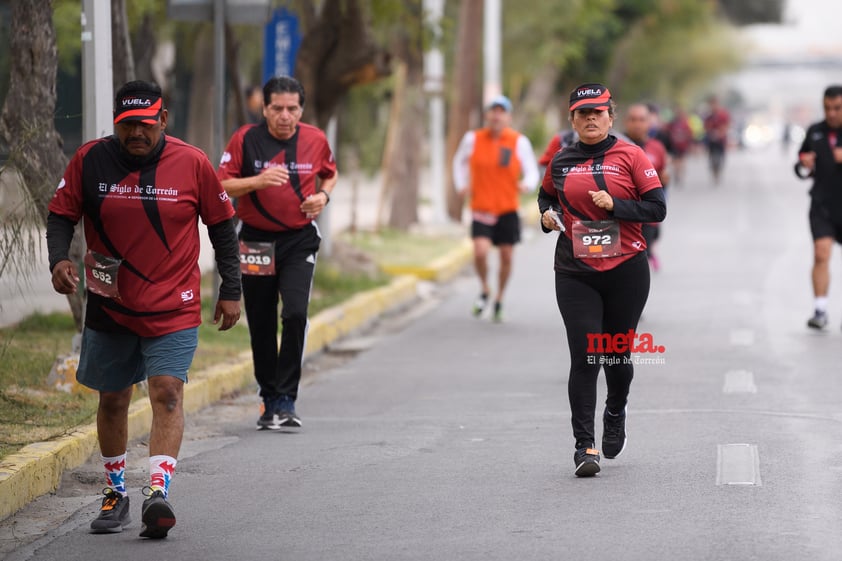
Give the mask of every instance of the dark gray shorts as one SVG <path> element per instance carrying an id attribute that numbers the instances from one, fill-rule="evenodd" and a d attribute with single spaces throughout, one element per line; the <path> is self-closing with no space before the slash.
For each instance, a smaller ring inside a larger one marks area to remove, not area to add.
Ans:
<path id="1" fill-rule="evenodd" d="M 80 360 L 77 371 L 77 381 L 82 384 L 95 390 L 109 392 L 121 391 L 149 377 L 163 375 L 176 377 L 186 383 L 188 370 L 192 362 L 198 341 L 198 327 L 190 328 L 157 337 L 142 337 L 130 334 L 117 334 L 98 331 L 86 327 L 83 332 Z"/>

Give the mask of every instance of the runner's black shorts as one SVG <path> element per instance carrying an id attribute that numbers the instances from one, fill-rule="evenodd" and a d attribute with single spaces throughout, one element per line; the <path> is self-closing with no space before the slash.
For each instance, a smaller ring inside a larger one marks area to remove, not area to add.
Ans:
<path id="1" fill-rule="evenodd" d="M 809 216 L 810 226 L 813 240 L 825 237 L 833 237 L 837 243 L 842 243 L 842 215 L 838 214 L 834 215 L 830 208 L 819 203 L 813 202 L 810 207 Z"/>
<path id="2" fill-rule="evenodd" d="M 514 245 L 520 241 L 520 220 L 518 212 L 515 211 L 498 216 L 497 223 L 492 226 L 473 220 L 471 227 L 471 238 L 483 237 L 491 239 L 493 245 L 497 246 L 504 245 Z"/>

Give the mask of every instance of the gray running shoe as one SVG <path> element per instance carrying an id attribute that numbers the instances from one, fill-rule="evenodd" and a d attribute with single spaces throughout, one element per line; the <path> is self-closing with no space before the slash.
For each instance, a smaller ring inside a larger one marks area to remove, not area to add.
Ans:
<path id="1" fill-rule="evenodd" d="M 129 497 L 123 495 L 109 487 L 102 490 L 104 497 L 102 501 L 100 512 L 96 519 L 91 522 L 91 533 L 120 533 L 131 521 L 129 509 Z"/>
<path id="2" fill-rule="evenodd" d="M 811 328 L 820 330 L 825 328 L 828 324 L 828 320 L 827 313 L 822 311 L 816 310 L 813 317 L 807 321 L 807 326 Z"/>
<path id="3" fill-rule="evenodd" d="M 148 498 L 143 502 L 142 509 L 142 530 L 139 536 L 154 539 L 161 539 L 166 537 L 170 529 L 175 526 L 176 520 L 174 512 L 171 506 L 165 498 L 163 492 L 159 490 L 153 490 L 149 487 L 144 487 L 143 492 Z"/>

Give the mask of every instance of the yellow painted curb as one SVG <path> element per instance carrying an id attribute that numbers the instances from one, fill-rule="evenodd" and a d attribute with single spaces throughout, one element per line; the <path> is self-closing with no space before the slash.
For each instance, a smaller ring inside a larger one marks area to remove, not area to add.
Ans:
<path id="1" fill-rule="evenodd" d="M 410 276 L 402 276 L 393 280 L 389 285 L 355 295 L 340 306 L 324 310 L 310 321 L 305 351 L 306 356 L 323 350 L 331 343 L 348 334 L 389 309 L 407 304 L 417 296 L 417 278 Z"/>
<path id="2" fill-rule="evenodd" d="M 0 462 L 0 520 L 4 519 L 39 496 L 52 492 L 58 487 L 64 470 L 79 467 L 97 450 L 96 425 L 92 424 L 75 429 L 73 433 L 52 441 L 30 444 L 15 454 L 8 456 Z M 417 297 L 417 277 L 403 276 L 395 279 L 388 285 L 357 295 L 340 305 L 323 311 L 311 319 L 305 356 L 311 356 L 389 309 L 405 305 Z M 253 371 L 250 351 L 246 351 L 227 363 L 214 366 L 191 375 L 184 389 L 184 413 L 192 413 L 253 382 Z M 152 410 L 147 398 L 133 402 L 129 412 L 128 437 L 132 440 L 148 434 L 152 419 Z"/>
<path id="3" fill-rule="evenodd" d="M 442 282 L 451 279 L 460 273 L 463 268 L 471 261 L 473 248 L 471 241 L 466 239 L 460 246 L 452 250 L 443 256 L 436 259 L 426 266 L 400 265 L 385 264 L 380 268 L 389 275 L 410 275 L 423 280 Z"/>

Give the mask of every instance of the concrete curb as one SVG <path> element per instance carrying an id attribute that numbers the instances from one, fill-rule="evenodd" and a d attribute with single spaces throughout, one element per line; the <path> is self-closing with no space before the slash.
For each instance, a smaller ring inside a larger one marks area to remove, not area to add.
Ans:
<path id="1" fill-rule="evenodd" d="M 60 483 L 63 472 L 83 464 L 97 448 L 96 427 L 94 423 L 76 428 L 72 433 L 52 441 L 31 444 L 0 462 L 0 520 L 5 519 L 39 496 L 54 491 Z M 340 338 L 363 326 L 388 310 L 405 305 L 416 298 L 419 278 L 428 278 L 439 281 L 447 280 L 458 274 L 470 259 L 470 244 L 466 253 L 464 245 L 427 266 L 412 269 L 419 272 L 418 276 L 405 275 L 395 278 L 389 285 L 359 294 L 337 306 L 323 311 L 311 318 L 305 357 L 318 353 Z M 186 414 L 192 413 L 253 382 L 253 373 L 250 352 L 246 351 L 229 362 L 214 366 L 192 375 L 184 391 L 184 409 Z M 142 399 L 132 403 L 129 414 L 129 441 L 147 435 L 153 417 L 148 400 Z"/>
<path id="2" fill-rule="evenodd" d="M 472 258 L 473 247 L 470 240 L 467 240 L 456 249 L 433 261 L 428 266 L 394 265 L 385 264 L 380 268 L 385 272 L 391 275 L 411 275 L 423 280 L 442 282 L 450 279 L 457 275 Z"/>

